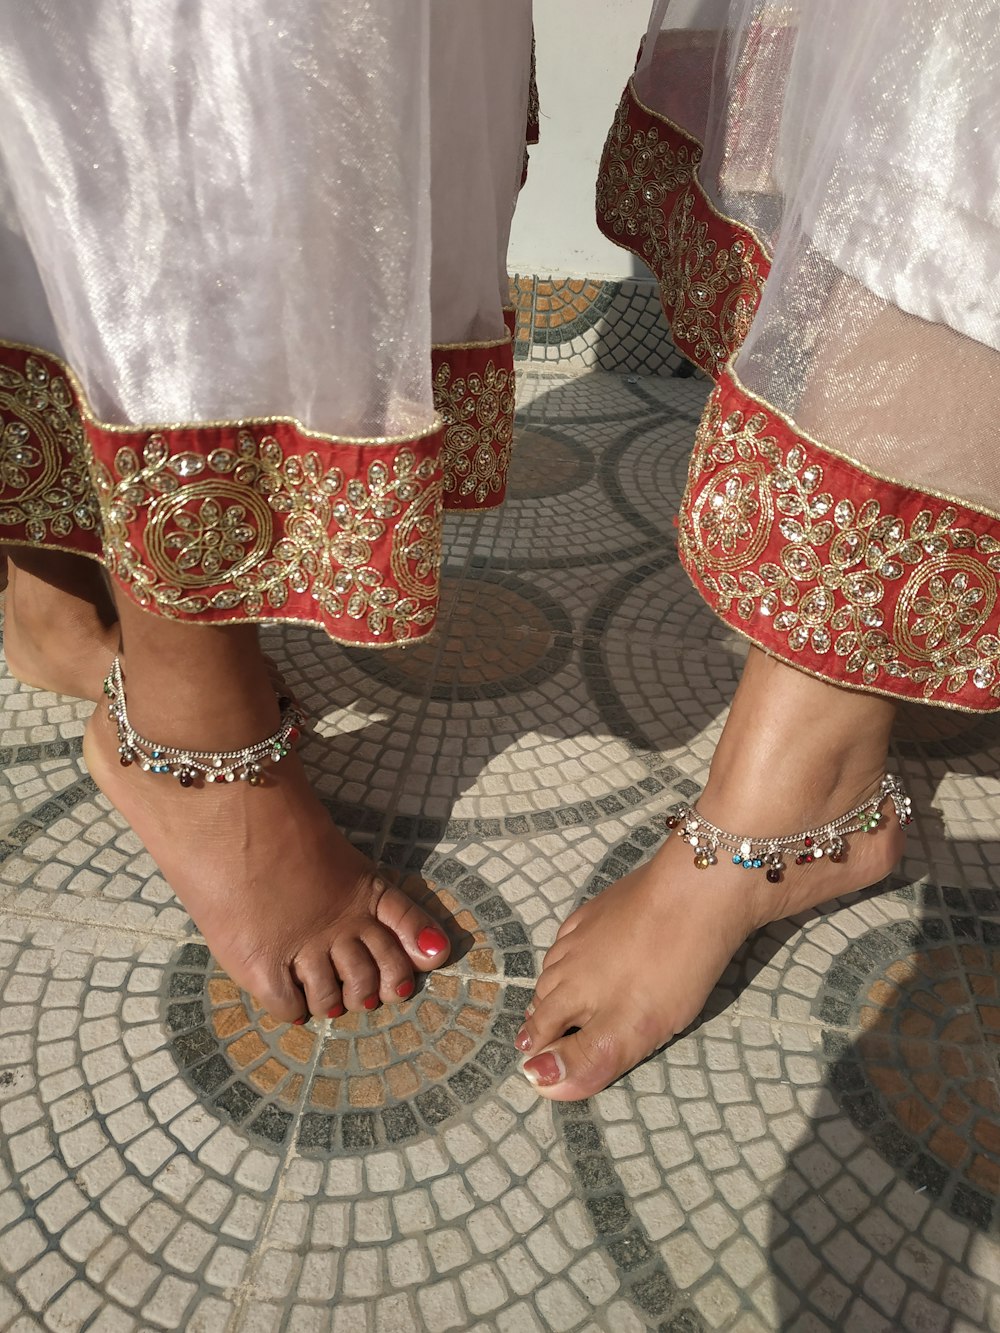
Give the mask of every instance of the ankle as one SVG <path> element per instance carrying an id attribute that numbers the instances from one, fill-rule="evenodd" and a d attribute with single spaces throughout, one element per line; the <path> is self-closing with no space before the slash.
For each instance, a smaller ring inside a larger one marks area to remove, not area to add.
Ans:
<path id="1" fill-rule="evenodd" d="M 754 650 L 751 654 L 713 760 L 702 803 L 707 817 L 734 818 L 763 832 L 778 832 L 776 825 L 824 823 L 873 793 L 885 771 L 895 705 L 881 697 L 851 692 L 801 673 Z"/>
<path id="2" fill-rule="evenodd" d="M 243 663 L 238 674 L 221 676 L 207 663 L 200 679 L 193 671 L 166 680 L 159 670 L 147 673 L 137 669 L 122 656 L 122 674 L 129 720 L 133 728 L 147 739 L 177 748 L 193 748 L 199 750 L 231 750 L 259 741 L 279 728 L 281 714 L 279 700 L 266 670 L 253 662 Z"/>

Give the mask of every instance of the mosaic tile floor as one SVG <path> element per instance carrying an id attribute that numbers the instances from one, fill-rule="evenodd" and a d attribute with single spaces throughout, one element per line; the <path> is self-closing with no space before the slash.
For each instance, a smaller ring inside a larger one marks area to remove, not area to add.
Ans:
<path id="1" fill-rule="evenodd" d="M 458 959 L 400 1007 L 302 1029 L 275 1024 L 221 974 L 136 840 L 96 793 L 80 766 L 83 708 L 2 679 L 0 839 L 0 1330 L 390 1333 L 455 1329 L 512 1333 L 692 1333 L 696 1330 L 957 1333 L 1000 1329 L 1000 834 L 1000 723 L 912 710 L 901 721 L 895 756 L 921 811 L 906 864 L 888 886 L 763 932 L 734 961 L 695 1029 L 592 1103 L 557 1107 L 538 1099 L 517 1071 L 510 1045 L 544 950 L 570 908 L 646 855 L 662 836 L 663 812 L 699 789 L 745 649 L 691 592 L 673 557 L 671 520 L 706 385 L 693 380 L 526 370 L 510 502 L 502 512 L 449 521 L 442 634 L 408 652 L 348 652 L 303 629 L 266 637 L 319 726 L 304 753 L 335 816 L 392 864 L 422 868 L 457 921 Z"/>

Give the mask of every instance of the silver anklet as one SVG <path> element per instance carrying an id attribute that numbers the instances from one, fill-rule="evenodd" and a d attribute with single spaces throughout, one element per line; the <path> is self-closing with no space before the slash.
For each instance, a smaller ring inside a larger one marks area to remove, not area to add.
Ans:
<path id="1" fill-rule="evenodd" d="M 272 735 L 252 745 L 231 751 L 202 751 L 178 748 L 152 742 L 135 731 L 128 718 L 124 682 L 120 661 L 116 655 L 104 684 L 104 692 L 109 701 L 108 710 L 118 730 L 120 763 L 125 767 L 137 762 L 144 771 L 174 776 L 182 787 L 189 788 L 201 776 L 206 783 L 229 782 L 239 779 L 257 787 L 265 781 L 262 765 L 267 762 L 277 763 L 286 756 L 300 735 L 305 718 L 289 697 L 278 696 L 281 724 Z"/>
<path id="2" fill-rule="evenodd" d="M 763 838 L 735 835 L 718 827 L 697 812 L 697 807 L 683 805 L 667 818 L 667 827 L 694 848 L 694 865 L 701 870 L 717 863 L 719 851 L 729 853 L 733 864 L 748 869 L 765 869 L 768 882 L 778 883 L 786 867 L 784 858 L 793 856 L 797 865 L 808 864 L 825 857 L 834 862 L 842 861 L 846 848 L 845 838 L 850 834 L 875 831 L 882 820 L 881 805 L 890 798 L 901 828 L 912 822 L 911 801 L 897 776 L 885 774 L 872 797 L 827 824 L 794 834 Z"/>

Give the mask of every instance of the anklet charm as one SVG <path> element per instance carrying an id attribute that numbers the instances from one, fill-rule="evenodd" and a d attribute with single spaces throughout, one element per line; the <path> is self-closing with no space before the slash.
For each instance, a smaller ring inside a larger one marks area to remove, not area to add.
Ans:
<path id="1" fill-rule="evenodd" d="M 886 773 L 872 797 L 825 825 L 794 834 L 764 838 L 736 835 L 720 828 L 698 813 L 696 806 L 683 805 L 667 818 L 667 827 L 694 848 L 694 865 L 701 870 L 717 863 L 720 851 L 729 854 L 733 864 L 746 869 L 764 869 L 769 883 L 779 883 L 788 858 L 793 857 L 796 865 L 809 864 L 824 857 L 834 862 L 842 861 L 846 848 L 846 837 L 850 834 L 875 831 L 882 820 L 881 808 L 886 799 L 891 800 L 900 826 L 904 827 L 912 822 L 912 804 L 899 779 Z"/>
<path id="2" fill-rule="evenodd" d="M 303 715 L 290 698 L 279 696 L 280 725 L 272 735 L 252 745 L 233 751 L 204 751 L 177 748 L 153 742 L 137 733 L 128 719 L 123 675 L 119 658 L 115 657 L 104 685 L 104 692 L 109 701 L 108 710 L 118 731 L 120 764 L 126 767 L 137 762 L 144 771 L 175 777 L 182 787 L 190 788 L 199 776 L 207 783 L 245 781 L 255 787 L 265 782 L 263 764 L 280 762 L 299 738 L 304 721 Z"/>

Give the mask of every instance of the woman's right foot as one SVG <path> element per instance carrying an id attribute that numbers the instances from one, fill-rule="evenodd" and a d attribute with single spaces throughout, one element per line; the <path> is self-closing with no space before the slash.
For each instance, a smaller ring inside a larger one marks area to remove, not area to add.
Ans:
<path id="1" fill-rule="evenodd" d="M 428 972 L 447 961 L 450 945 L 441 923 L 341 835 L 311 789 L 295 752 L 267 770 L 266 784 L 258 787 L 239 781 L 183 789 L 174 778 L 143 771 L 139 765 L 121 766 L 117 730 L 106 708 L 98 706 L 84 736 L 84 756 L 93 780 L 142 840 L 223 969 L 278 1019 L 299 1021 L 311 1014 L 323 1018 L 405 999 L 414 992 L 414 972 Z"/>
<path id="2" fill-rule="evenodd" d="M 4 652 L 9 671 L 19 681 L 34 688 L 94 701 L 101 697 L 103 682 L 118 645 L 117 615 L 99 564 L 84 557 L 36 548 L 12 547 L 7 550 L 8 583 L 4 602 Z"/>
<path id="3" fill-rule="evenodd" d="M 851 834 L 843 860 L 787 865 L 779 883 L 767 882 L 763 869 L 746 870 L 720 851 L 717 865 L 698 869 L 692 848 L 677 836 L 670 836 L 652 859 L 576 910 L 564 923 L 546 957 L 525 1024 L 514 1043 L 527 1058 L 523 1072 L 545 1097 L 566 1101 L 593 1096 L 694 1021 L 731 958 L 749 936 L 769 922 L 795 915 L 880 881 L 902 855 L 904 833 L 887 799 L 875 834 Z M 854 694 L 811 678 L 753 649 L 697 808 L 707 820 L 741 835 L 777 836 L 826 825 L 877 792 L 885 767 L 893 705 L 875 696 Z"/>

